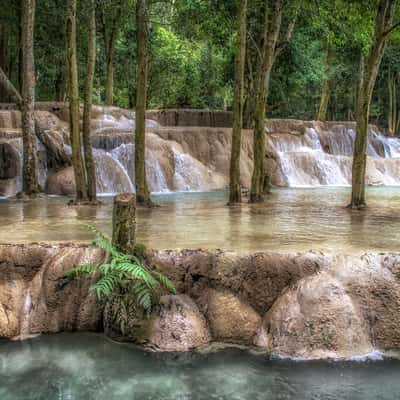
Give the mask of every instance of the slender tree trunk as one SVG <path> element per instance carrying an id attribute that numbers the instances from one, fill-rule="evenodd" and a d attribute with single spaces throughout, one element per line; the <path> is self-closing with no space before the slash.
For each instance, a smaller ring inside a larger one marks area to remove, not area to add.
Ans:
<path id="1" fill-rule="evenodd" d="M 72 159 L 76 188 L 76 198 L 75 200 L 77 204 L 87 200 L 87 192 L 85 182 L 85 174 L 82 157 L 81 148 L 81 139 L 79 121 L 79 103 L 78 80 L 77 62 L 76 41 L 76 0 L 67 0 L 67 49 L 69 80 L 69 101 L 70 123 L 70 137 L 72 149 Z"/>
<path id="2" fill-rule="evenodd" d="M 136 119 L 135 142 L 135 171 L 136 197 L 138 204 L 151 205 L 150 195 L 147 184 L 146 178 L 145 155 L 145 117 L 147 96 L 148 72 L 148 19 L 147 0 L 137 0 L 136 12 L 137 24 L 137 82 L 136 105 Z"/>
<path id="3" fill-rule="evenodd" d="M 265 175 L 264 163 L 265 151 L 265 115 L 266 101 L 268 94 L 271 71 L 276 57 L 275 53 L 281 26 L 283 6 L 283 0 L 277 0 L 273 2 L 271 12 L 268 7 L 269 2 L 266 2 L 265 19 L 263 31 L 263 41 L 257 70 L 256 85 L 257 90 L 255 104 L 255 117 L 253 138 L 254 154 L 254 162 L 251 186 L 250 195 L 250 202 L 253 203 L 263 201 L 263 194 L 269 190 L 269 177 Z"/>
<path id="4" fill-rule="evenodd" d="M 247 68 L 246 81 L 245 79 L 246 85 L 246 89 L 245 100 L 243 108 L 243 127 L 247 129 L 252 129 L 254 122 L 255 100 L 255 95 L 256 91 L 254 79 L 253 64 L 252 66 L 253 61 L 252 61 L 250 52 L 246 51 L 246 62 Z"/>
<path id="5" fill-rule="evenodd" d="M 235 63 L 235 82 L 233 108 L 232 148 L 231 149 L 230 172 L 230 188 L 229 203 L 232 204 L 241 202 L 240 169 L 241 136 L 241 132 L 243 124 L 243 105 L 244 83 L 244 73 L 246 52 L 247 16 L 247 0 L 239 0 L 238 3 L 239 9 L 238 13 L 239 21 L 239 28 L 237 34 L 237 51 Z"/>
<path id="6" fill-rule="evenodd" d="M 371 48 L 365 65 L 360 83 L 360 88 L 358 96 L 356 115 L 356 134 L 352 170 L 352 189 L 351 202 L 348 207 L 355 208 L 363 208 L 366 206 L 365 195 L 365 181 L 367 156 L 366 156 L 368 136 L 368 125 L 371 99 L 376 79 L 387 41 L 388 35 L 391 30 L 396 0 L 380 0 L 379 2 L 375 25 L 374 43 Z"/>
<path id="7" fill-rule="evenodd" d="M 318 113 L 317 120 L 321 121 L 325 121 L 327 117 L 327 112 L 330 98 L 331 84 L 331 80 L 330 71 L 332 59 L 332 51 L 329 45 L 328 45 L 326 53 L 325 70 L 325 76 L 323 82 L 322 94 Z"/>
<path id="8" fill-rule="evenodd" d="M 95 0 L 90 0 L 90 9 L 88 39 L 88 51 L 87 66 L 85 90 L 85 97 L 83 117 L 83 137 L 84 157 L 87 182 L 87 190 L 88 200 L 93 203 L 97 202 L 96 187 L 96 177 L 91 138 L 91 115 L 93 91 L 93 85 L 95 72 L 96 52 L 96 25 L 95 4 Z"/>
<path id="9" fill-rule="evenodd" d="M 35 0 L 23 0 L 21 25 L 22 27 L 21 41 L 22 47 L 22 67 L 23 77 L 21 110 L 22 124 L 23 148 L 23 184 L 22 191 L 29 196 L 37 194 L 40 191 L 38 179 L 38 168 L 37 147 L 35 131 L 34 102 L 35 104 L 35 81 L 33 40 L 34 32 Z"/>
<path id="10" fill-rule="evenodd" d="M 22 98 L 20 94 L 12 83 L 7 76 L 1 67 L 0 68 L 0 85 L 4 90 L 11 98 L 14 102 L 16 102 L 19 107 L 21 107 L 22 103 Z"/>
<path id="11" fill-rule="evenodd" d="M 114 78 L 114 56 L 113 52 L 109 51 L 108 51 L 106 55 L 106 74 L 105 95 L 105 105 L 108 106 L 112 106 L 113 104 L 113 100 Z"/>
<path id="12" fill-rule="evenodd" d="M 114 60 L 116 44 L 120 27 L 121 20 L 123 11 L 123 7 L 126 0 L 119 0 L 114 6 L 116 9 L 115 17 L 111 22 L 111 26 L 112 27 L 108 28 L 108 24 L 104 9 L 102 11 L 102 27 L 103 31 L 105 52 L 106 64 L 106 72 L 105 95 L 105 106 L 112 106 L 114 98 Z"/>
<path id="13" fill-rule="evenodd" d="M 397 107 L 397 91 L 396 78 L 391 72 L 389 67 L 388 76 L 388 85 L 389 99 L 388 122 L 388 132 L 392 137 L 396 134 L 398 122 Z"/>
<path id="14" fill-rule="evenodd" d="M 5 75 L 8 76 L 10 72 L 9 65 L 10 67 L 9 56 L 9 48 L 8 29 L 4 26 L 0 25 L 0 69 L 2 69 Z M 5 86 L 0 86 L 0 102 L 7 102 L 10 100 L 10 96 L 8 90 L 3 87 Z"/>
<path id="15" fill-rule="evenodd" d="M 66 76 L 65 61 L 63 61 L 58 63 L 58 69 L 56 77 L 55 87 L 56 99 L 57 101 L 64 102 L 66 97 L 66 89 L 67 91 L 66 84 Z"/>

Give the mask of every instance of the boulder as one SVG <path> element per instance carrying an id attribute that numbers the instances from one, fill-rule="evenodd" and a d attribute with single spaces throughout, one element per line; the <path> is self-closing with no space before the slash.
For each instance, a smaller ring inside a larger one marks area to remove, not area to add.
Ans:
<path id="1" fill-rule="evenodd" d="M 192 299 L 185 295 L 166 295 L 160 298 L 160 302 L 153 312 L 150 318 L 147 338 L 148 342 L 159 350 L 164 351 L 185 351 L 205 345 L 210 342 L 211 338 L 207 325 L 206 320 Z"/>
<path id="2" fill-rule="evenodd" d="M 8 197 L 11 196 L 15 195 L 17 191 L 17 182 L 15 178 L 11 178 L 13 179 L 0 179 L 0 196 Z"/>
<path id="3" fill-rule="evenodd" d="M 75 195 L 75 181 L 73 169 L 72 167 L 68 167 L 56 172 L 52 172 L 48 175 L 45 187 L 46 194 L 59 195 Z"/>
<path id="4" fill-rule="evenodd" d="M 255 335 L 261 324 L 261 318 L 257 312 L 249 305 L 233 294 L 228 291 L 220 291 L 209 289 L 206 295 L 205 315 L 209 324 L 213 340 L 230 343 L 247 344 L 252 344 Z"/>
<path id="5" fill-rule="evenodd" d="M 349 295 L 341 284 L 327 273 L 322 273 L 299 282 L 297 287 L 286 291 L 284 295 L 280 297 L 264 318 L 263 325 L 255 340 L 255 344 L 265 348 L 269 351 L 287 356 L 306 358 L 327 358 L 350 357 L 356 354 L 365 354 L 374 350 L 369 338 L 367 324 Z"/>

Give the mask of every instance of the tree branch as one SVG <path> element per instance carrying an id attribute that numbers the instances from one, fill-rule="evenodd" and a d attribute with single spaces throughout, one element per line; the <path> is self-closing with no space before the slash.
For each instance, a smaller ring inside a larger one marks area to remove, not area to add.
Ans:
<path id="1" fill-rule="evenodd" d="M 275 50 L 274 59 L 276 59 L 282 52 L 286 47 L 290 41 L 297 21 L 298 16 L 297 12 L 296 14 L 293 19 L 292 19 L 288 25 L 286 33 L 283 39 L 278 45 Z"/>
<path id="2" fill-rule="evenodd" d="M 384 32 L 382 36 L 385 37 L 388 35 L 394 30 L 400 26 L 400 22 L 399 22 L 395 24 L 394 25 Z"/>

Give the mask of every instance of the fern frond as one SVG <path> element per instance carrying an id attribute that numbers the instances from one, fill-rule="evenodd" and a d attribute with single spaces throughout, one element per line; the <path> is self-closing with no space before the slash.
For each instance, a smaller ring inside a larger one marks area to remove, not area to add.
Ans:
<path id="1" fill-rule="evenodd" d="M 146 266 L 141 258 L 134 255 L 126 254 L 119 251 L 112 243 L 110 238 L 101 232 L 93 225 L 85 225 L 94 233 L 95 237 L 92 243 L 92 247 L 101 248 L 106 252 L 106 259 L 101 265 L 87 264 L 75 267 L 66 273 L 64 277 L 71 278 L 77 278 L 97 273 L 100 278 L 90 288 L 96 292 L 99 299 L 104 298 L 118 298 L 117 309 L 112 312 L 122 314 L 124 316 L 119 322 L 124 331 L 127 322 L 123 319 L 128 316 L 128 311 L 133 303 L 140 307 L 149 314 L 153 305 L 157 302 L 161 292 L 161 287 L 173 293 L 176 293 L 175 285 L 168 278 L 158 271 L 154 271 Z"/>
<path id="2" fill-rule="evenodd" d="M 117 279 L 112 275 L 106 275 L 101 278 L 94 284 L 92 286 L 92 290 L 95 290 L 98 297 L 100 299 L 104 297 L 110 297 L 118 285 Z"/>
<path id="3" fill-rule="evenodd" d="M 155 275 L 155 276 L 164 288 L 171 292 L 171 293 L 176 294 L 176 287 L 174 283 L 171 280 L 161 273 L 157 271 L 153 271 L 153 275 Z"/>
<path id="4" fill-rule="evenodd" d="M 88 263 L 90 264 L 85 264 L 77 266 L 74 267 L 66 272 L 64 276 L 66 277 L 77 278 L 90 274 L 91 274 L 97 271 L 97 266 L 94 264 Z"/>

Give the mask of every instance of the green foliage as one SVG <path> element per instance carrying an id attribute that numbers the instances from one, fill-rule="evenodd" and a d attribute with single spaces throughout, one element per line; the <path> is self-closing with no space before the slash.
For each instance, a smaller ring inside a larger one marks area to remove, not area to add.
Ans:
<path id="1" fill-rule="evenodd" d="M 353 116 L 359 75 L 360 56 L 367 53 L 373 41 L 374 22 L 378 0 L 291 0 L 284 2 L 283 34 L 293 16 L 293 9 L 299 10 L 298 17 L 292 39 L 275 64 L 271 77 L 268 117 L 313 119 L 318 111 L 324 79 L 332 80 L 328 119 L 348 119 Z M 238 2 L 234 0 L 176 0 L 150 2 L 150 57 L 148 108 L 186 107 L 209 108 L 231 108 L 234 70 L 234 38 Z M 114 64 L 114 99 L 117 106 L 134 108 L 136 93 L 136 45 L 135 0 L 96 0 L 97 28 L 97 58 L 93 102 L 100 105 L 104 101 L 106 74 L 105 34 L 118 27 Z M 67 88 L 67 74 L 65 58 L 65 2 L 61 0 L 42 0 L 36 2 L 35 29 L 36 99 L 40 101 L 64 100 Z M 15 86 L 19 88 L 20 0 L 0 0 L 0 38 L 4 37 L 7 49 L 1 62 Z M 371 110 L 372 121 L 386 126 L 388 115 L 388 71 L 396 77 L 396 84 L 400 82 L 399 71 L 400 29 L 392 31 L 376 84 Z M 248 60 L 245 73 L 255 72 L 264 6 L 269 3 L 264 0 L 248 1 Z M 77 18 L 78 33 L 77 38 L 78 63 L 82 96 L 86 68 L 87 46 L 87 2 L 82 1 L 78 3 Z M 327 47 L 332 50 L 333 56 L 329 66 L 325 66 Z M 115 25 L 120 5 L 123 10 Z M 2 41 L 0 40 L 0 56 L 3 56 Z M 394 22 L 400 21 L 398 11 Z"/>
<path id="2" fill-rule="evenodd" d="M 93 264 L 86 264 L 77 266 L 67 272 L 66 277 L 72 279 L 77 279 L 89 276 L 96 276 L 96 282 L 92 285 L 91 289 L 95 291 L 99 299 L 109 299 L 115 296 L 123 296 L 135 300 L 136 304 L 143 308 L 146 313 L 150 312 L 153 305 L 157 303 L 160 294 L 163 289 L 173 293 L 176 291 L 174 284 L 165 276 L 159 272 L 148 268 L 139 257 L 122 253 L 115 248 L 108 237 L 92 226 L 88 226 L 96 235 L 96 239 L 93 241 L 92 246 L 103 249 L 107 254 L 105 262 L 99 265 Z"/>

